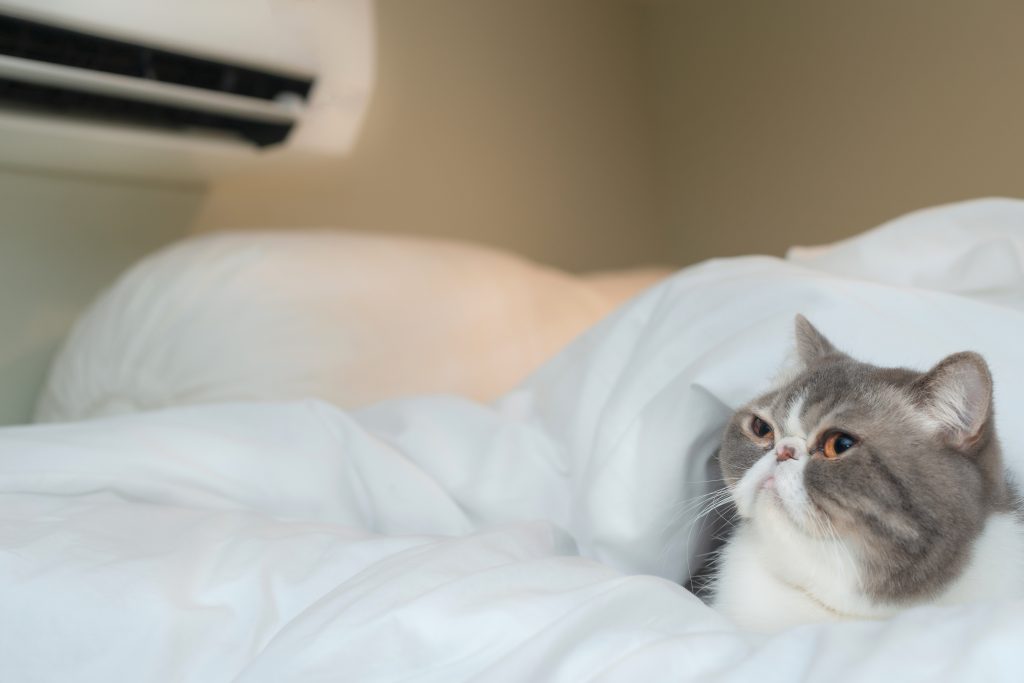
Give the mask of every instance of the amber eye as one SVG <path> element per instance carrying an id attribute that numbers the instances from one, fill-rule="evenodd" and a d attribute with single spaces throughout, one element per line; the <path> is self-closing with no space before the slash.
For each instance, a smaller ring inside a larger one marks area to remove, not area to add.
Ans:
<path id="1" fill-rule="evenodd" d="M 773 428 L 760 418 L 756 416 L 753 416 L 750 424 L 750 428 L 753 434 L 760 439 L 768 439 L 772 437 L 773 433 Z"/>
<path id="2" fill-rule="evenodd" d="M 856 445 L 857 441 L 853 436 L 840 432 L 834 432 L 828 436 L 822 447 L 822 453 L 827 458 L 835 458 Z"/>

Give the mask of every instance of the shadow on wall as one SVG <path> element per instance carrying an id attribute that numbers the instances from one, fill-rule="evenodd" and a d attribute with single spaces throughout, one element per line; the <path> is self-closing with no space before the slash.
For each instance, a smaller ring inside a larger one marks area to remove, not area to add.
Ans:
<path id="1" fill-rule="evenodd" d="M 51 175 L 0 171 L 0 244 L 0 320 L 4 321 L 0 344 L 0 425 L 26 422 L 33 410 L 35 397 L 52 356 L 80 311 L 123 270 L 147 253 L 183 235 L 198 211 L 202 192 L 196 188 L 155 187 Z"/>

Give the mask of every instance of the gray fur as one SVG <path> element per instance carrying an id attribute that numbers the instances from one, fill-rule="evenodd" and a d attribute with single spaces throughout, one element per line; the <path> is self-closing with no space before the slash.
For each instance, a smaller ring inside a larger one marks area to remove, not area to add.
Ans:
<path id="1" fill-rule="evenodd" d="M 823 335 L 802 315 L 798 314 L 795 319 L 797 350 L 801 362 L 806 366 L 831 355 L 839 353 L 827 338 Z"/>
<path id="2" fill-rule="evenodd" d="M 830 519 L 843 537 L 858 550 L 866 595 L 879 603 L 904 604 L 931 598 L 960 574 L 990 513 L 1014 509 L 1016 494 L 1006 479 L 994 424 L 991 375 L 983 358 L 975 353 L 953 354 L 927 373 L 899 368 L 883 368 L 860 362 L 839 351 L 801 315 L 795 322 L 802 370 L 786 385 L 760 397 L 736 413 L 727 428 L 720 454 L 723 476 L 733 485 L 766 450 L 752 441 L 746 427 L 754 413 L 773 424 L 777 439 L 789 407 L 802 396 L 801 422 L 810 433 L 822 429 L 837 429 L 859 438 L 859 444 L 834 460 L 814 454 L 804 471 L 804 483 L 813 504 Z M 939 417 L 952 415 L 949 429 L 928 429 Z"/>

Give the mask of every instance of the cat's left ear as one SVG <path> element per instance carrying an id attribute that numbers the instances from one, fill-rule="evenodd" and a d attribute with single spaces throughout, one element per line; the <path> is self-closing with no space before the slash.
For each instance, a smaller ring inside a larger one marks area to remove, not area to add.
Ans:
<path id="1" fill-rule="evenodd" d="M 948 444 L 962 450 L 969 449 L 978 442 L 992 413 L 993 393 L 992 377 L 986 362 L 978 353 L 962 352 L 948 356 L 915 383 L 923 407 L 938 424 Z"/>
<path id="2" fill-rule="evenodd" d="M 797 314 L 795 320 L 795 330 L 797 351 L 802 364 L 806 367 L 828 355 L 842 355 L 821 332 L 816 329 L 803 315 Z"/>

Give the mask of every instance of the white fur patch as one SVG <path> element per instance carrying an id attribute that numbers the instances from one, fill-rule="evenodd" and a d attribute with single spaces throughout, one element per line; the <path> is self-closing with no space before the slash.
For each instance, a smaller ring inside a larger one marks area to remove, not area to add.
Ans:
<path id="1" fill-rule="evenodd" d="M 755 503 L 765 481 L 773 474 L 775 466 L 775 453 L 773 449 L 766 453 L 746 471 L 738 482 L 732 493 L 740 517 L 748 518 L 752 516 Z"/>
<path id="2" fill-rule="evenodd" d="M 806 398 L 806 394 L 800 394 L 792 403 L 783 424 L 785 428 L 785 437 L 797 437 L 806 440 L 807 436 L 801 421 L 801 415 Z"/>

